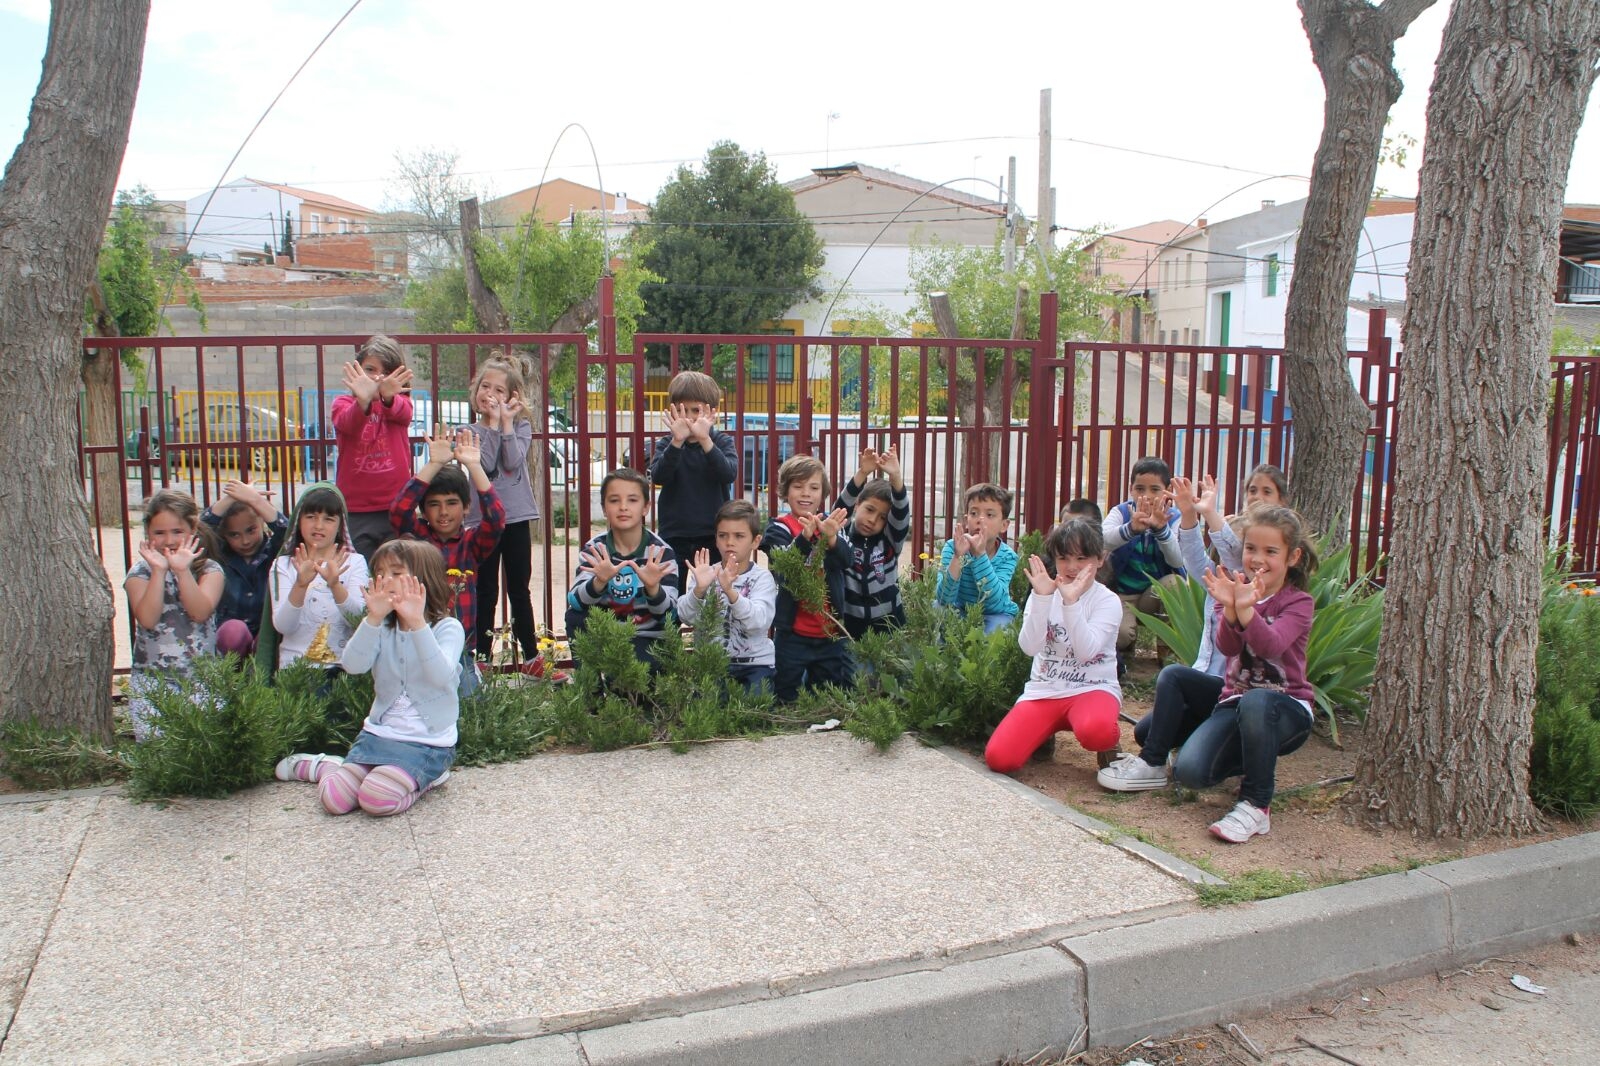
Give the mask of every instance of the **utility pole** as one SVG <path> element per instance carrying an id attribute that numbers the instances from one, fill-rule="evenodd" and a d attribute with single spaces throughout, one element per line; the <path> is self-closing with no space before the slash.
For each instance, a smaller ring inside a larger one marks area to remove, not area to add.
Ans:
<path id="1" fill-rule="evenodd" d="M 1004 269 L 1008 274 L 1014 271 L 1016 259 L 1016 200 L 1017 160 L 1014 155 L 1009 157 L 1007 180 L 1005 184 L 1006 214 L 1004 233 Z"/>
<path id="2" fill-rule="evenodd" d="M 1053 234 L 1055 219 L 1054 190 L 1051 183 L 1051 162 L 1052 140 L 1051 117 L 1051 89 L 1046 88 L 1040 91 L 1039 169 L 1038 235 L 1036 239 L 1042 241 L 1046 253 L 1054 251 Z"/>

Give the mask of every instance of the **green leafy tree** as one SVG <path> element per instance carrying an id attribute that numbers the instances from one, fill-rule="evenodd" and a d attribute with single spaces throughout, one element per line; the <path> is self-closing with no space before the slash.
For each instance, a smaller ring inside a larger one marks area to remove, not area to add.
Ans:
<path id="1" fill-rule="evenodd" d="M 598 319 L 597 288 L 609 263 L 601 225 L 594 218 L 580 216 L 557 228 L 525 220 L 507 236 L 481 234 L 474 248 L 480 273 L 505 310 L 512 330 L 519 332 L 595 332 Z M 476 332 L 482 328 L 470 304 L 464 267 L 458 262 L 410 284 L 404 302 L 416 311 L 416 327 L 423 332 Z M 654 276 L 639 265 L 640 248 L 631 242 L 614 252 L 614 293 L 620 347 L 630 346 L 643 309 L 640 285 Z M 571 390 L 575 383 L 575 354 L 567 350 L 552 361 L 550 387 L 552 396 Z M 441 351 L 441 375 L 447 384 L 465 381 L 465 350 Z"/>
<path id="2" fill-rule="evenodd" d="M 731 141 L 714 144 L 698 169 L 682 166 L 660 192 L 652 211 L 653 241 L 642 263 L 660 279 L 642 287 L 645 311 L 641 327 L 649 331 L 687 333 L 748 333 L 775 319 L 792 306 L 820 296 L 817 280 L 823 263 L 823 245 L 807 218 L 796 208 L 792 193 L 778 181 L 764 154 L 749 155 Z"/>

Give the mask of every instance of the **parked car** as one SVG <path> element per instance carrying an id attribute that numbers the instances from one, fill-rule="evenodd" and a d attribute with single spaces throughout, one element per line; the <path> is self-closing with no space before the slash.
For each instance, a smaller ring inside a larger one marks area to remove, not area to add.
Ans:
<path id="1" fill-rule="evenodd" d="M 226 399 L 191 408 L 170 421 L 164 430 L 158 425 L 151 424 L 147 455 L 154 462 L 164 462 L 169 470 L 183 462 L 195 465 L 213 464 L 226 469 L 241 470 L 240 452 L 232 448 L 218 449 L 215 445 L 244 442 L 248 469 L 253 473 L 276 472 L 290 450 L 260 442 L 301 440 L 305 436 L 299 424 L 267 408 Z M 135 426 L 125 439 L 125 452 L 130 459 L 139 459 L 142 431 Z M 203 423 L 206 448 L 201 450 Z"/>

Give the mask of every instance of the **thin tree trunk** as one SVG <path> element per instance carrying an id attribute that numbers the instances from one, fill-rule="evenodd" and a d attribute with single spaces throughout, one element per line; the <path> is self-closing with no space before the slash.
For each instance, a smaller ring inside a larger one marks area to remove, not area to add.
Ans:
<path id="1" fill-rule="evenodd" d="M 122 357 L 119 349 L 87 349 L 82 366 L 82 378 L 84 389 L 83 420 L 83 439 L 91 446 L 120 445 L 116 431 L 116 406 L 118 402 L 115 387 L 114 361 Z M 94 511 L 93 525 L 121 527 L 127 522 L 118 485 L 123 475 L 118 453 L 96 455 L 93 461 L 94 477 L 91 487 L 90 504 Z M 116 337 L 122 335 L 116 320 L 110 313 L 99 281 L 94 281 L 89 288 L 89 299 L 95 310 L 95 336 Z"/>
<path id="2" fill-rule="evenodd" d="M 1600 59 L 1600 5 L 1591 0 L 1457 0 L 1448 23 L 1430 97 L 1419 208 L 1410 261 L 1389 575 L 1370 726 L 1375 740 L 1359 763 L 1352 797 L 1369 819 L 1429 835 L 1467 838 L 1529 831 L 1539 820 L 1527 794 L 1540 594 L 1548 373 L 1559 224 L 1572 149 Z"/>
<path id="3" fill-rule="evenodd" d="M 1395 41 L 1434 0 L 1388 0 L 1379 8 L 1363 0 L 1300 0 L 1303 21 L 1325 88 L 1324 122 L 1296 247 L 1285 324 L 1286 397 L 1293 408 L 1295 442 L 1291 472 L 1295 504 L 1316 529 L 1344 537 L 1371 413 L 1351 382 L 1346 347 L 1348 303 L 1361 230 L 1370 201 L 1387 117 L 1403 86 L 1393 67 Z"/>
<path id="4" fill-rule="evenodd" d="M 977 350 L 970 347 L 956 348 L 956 363 L 947 385 L 948 420 L 947 431 L 954 432 L 977 425 L 977 405 L 984 400 L 983 383 L 976 380 Z M 961 452 L 962 482 L 966 486 L 986 480 L 986 442 L 981 436 L 958 436 L 958 446 Z M 937 335 L 949 338 L 959 337 L 961 333 L 946 294 L 936 293 L 928 297 Z M 972 369 L 971 379 L 963 372 L 969 365 Z"/>
<path id="5" fill-rule="evenodd" d="M 11 459 L 0 495 L 0 573 L 7 575 L 5 610 L 0 611 L 0 721 L 29 719 L 109 735 L 113 647 L 111 589 L 90 535 L 76 446 L 76 402 L 81 369 L 82 312 L 126 144 L 141 68 L 150 0 L 56 0 L 51 9 L 49 41 L 25 136 L 9 162 L 0 192 L 0 405 L 12 415 L 0 425 L 0 449 Z"/>

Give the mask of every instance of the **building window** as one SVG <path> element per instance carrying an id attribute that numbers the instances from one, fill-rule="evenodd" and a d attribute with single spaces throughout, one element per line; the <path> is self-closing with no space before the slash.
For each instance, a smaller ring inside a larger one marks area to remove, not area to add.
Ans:
<path id="1" fill-rule="evenodd" d="M 1278 255 L 1274 253 L 1266 256 L 1264 260 L 1263 287 L 1263 297 L 1275 297 L 1278 293 L 1278 284 L 1280 264 Z"/>
<path id="2" fill-rule="evenodd" d="M 775 371 L 775 381 L 780 384 L 792 384 L 795 380 L 795 346 L 791 344 L 751 344 L 747 351 L 747 380 L 751 383 L 766 383 L 769 379 L 769 370 Z M 757 330 L 753 332 L 778 336 L 795 336 L 803 327 L 800 323 Z"/>
<path id="3" fill-rule="evenodd" d="M 1187 286 L 1193 284 L 1193 257 L 1192 253 L 1186 253 L 1184 267 L 1184 284 Z"/>
<path id="4" fill-rule="evenodd" d="M 1163 345 L 1165 345 L 1167 341 L 1167 332 L 1164 328 L 1158 331 L 1158 342 Z"/>
<path id="5" fill-rule="evenodd" d="M 347 234 L 351 232 L 350 225 L 350 220 L 346 218 L 339 218 L 339 229 L 340 233 Z"/>

